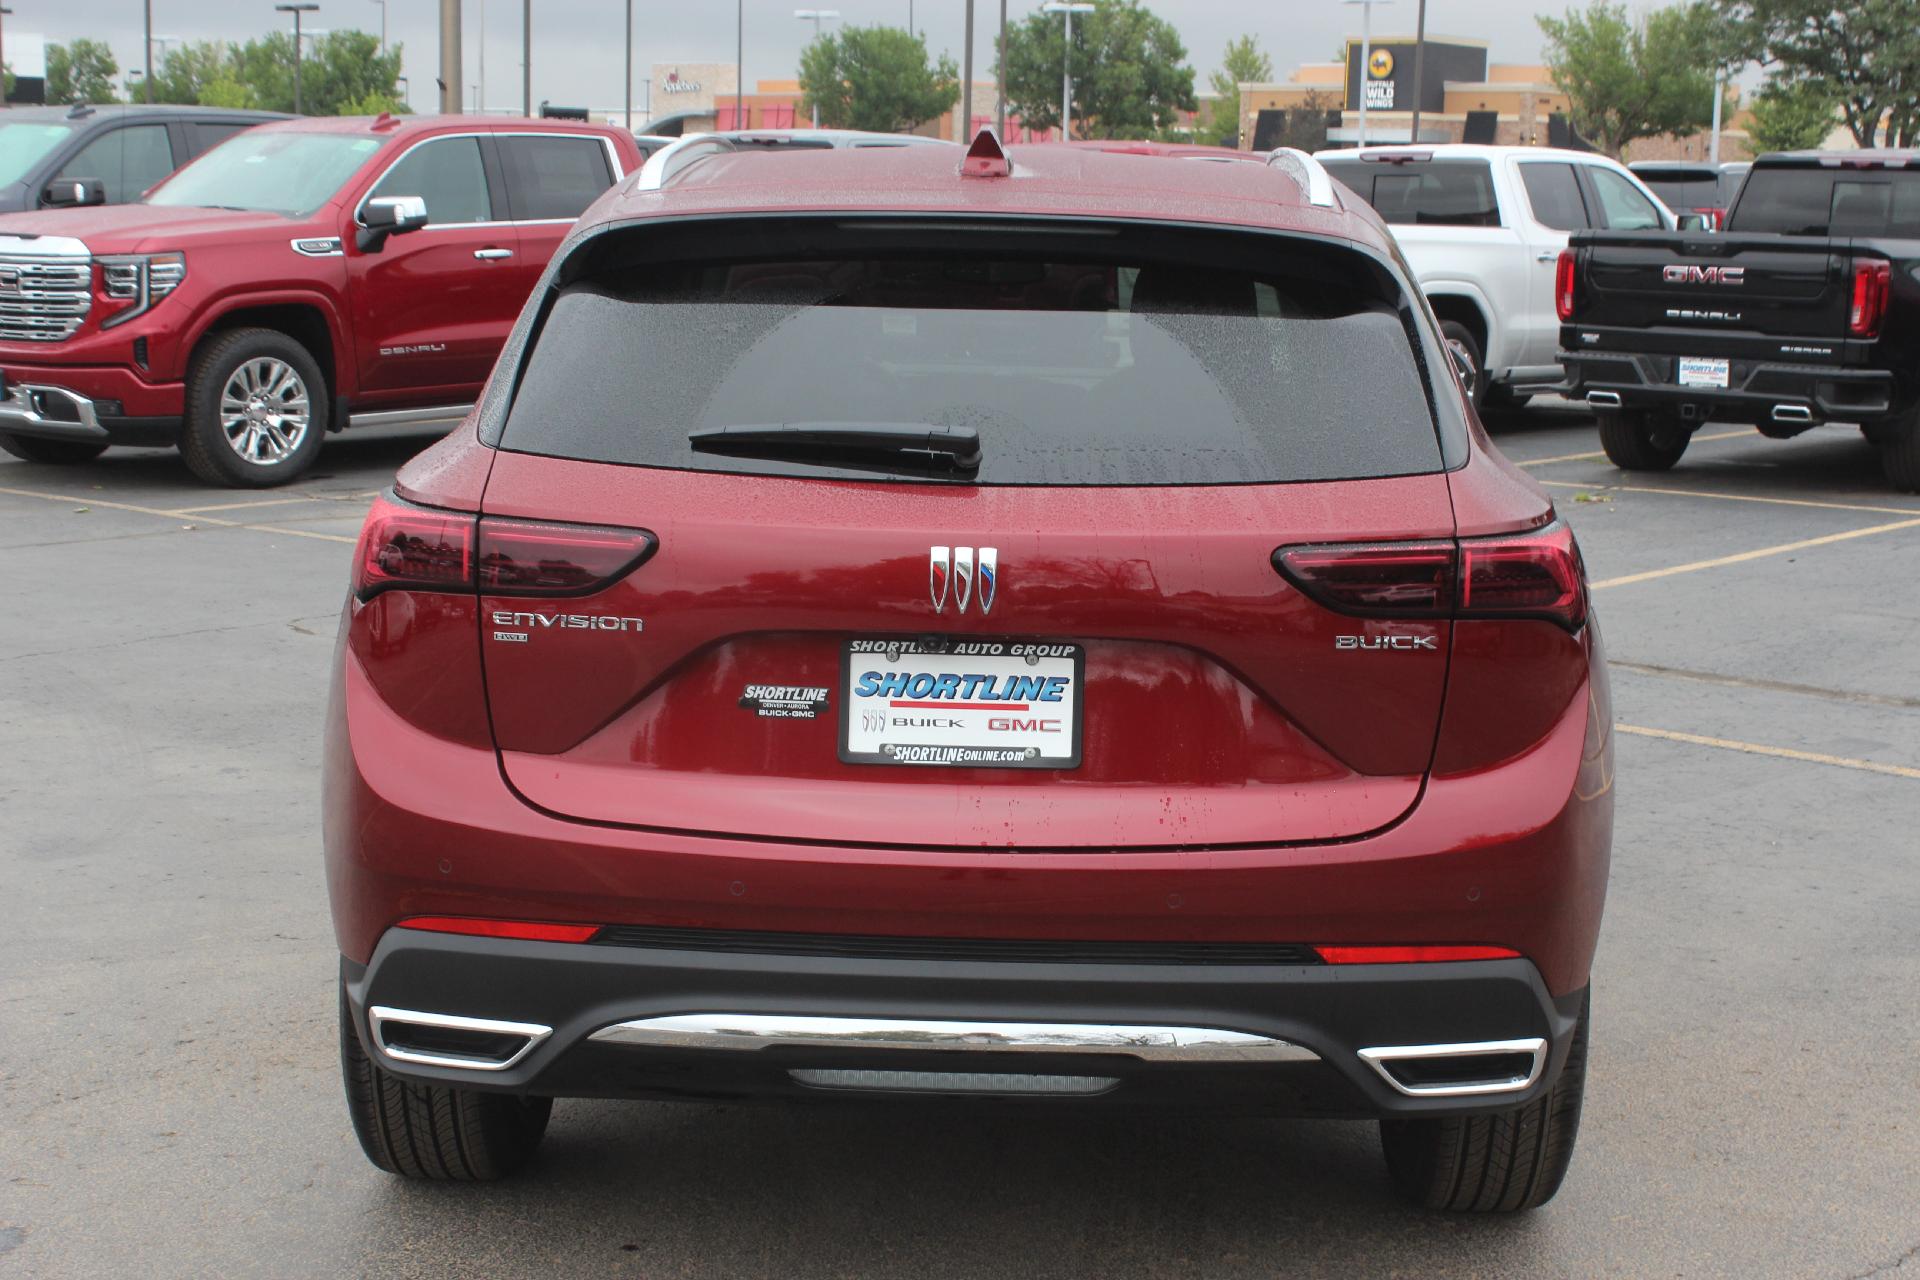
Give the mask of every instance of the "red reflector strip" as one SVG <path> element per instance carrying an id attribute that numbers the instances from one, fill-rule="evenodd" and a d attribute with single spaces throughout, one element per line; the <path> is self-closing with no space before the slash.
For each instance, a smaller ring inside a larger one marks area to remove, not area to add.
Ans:
<path id="1" fill-rule="evenodd" d="M 599 932 L 600 926 L 591 925 L 437 916 L 403 918 L 396 927 L 425 931 L 484 937 L 574 943 L 586 942 Z"/>
<path id="2" fill-rule="evenodd" d="M 1367 946 L 1317 946 L 1313 948 L 1326 963 L 1335 965 L 1356 964 L 1429 963 L 1519 958 L 1520 953 L 1510 948 L 1484 945 L 1371 945 Z"/>

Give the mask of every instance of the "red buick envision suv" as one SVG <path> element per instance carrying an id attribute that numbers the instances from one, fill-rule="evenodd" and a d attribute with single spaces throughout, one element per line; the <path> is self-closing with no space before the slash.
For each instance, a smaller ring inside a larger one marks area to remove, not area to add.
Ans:
<path id="1" fill-rule="evenodd" d="M 1378 1120 L 1393 1183 L 1421 1205 L 1511 1211 L 1548 1200 L 1571 1158 L 1585 1073 L 1589 976 L 1609 864 L 1612 759 L 1604 666 L 1576 543 L 1541 491 L 1494 452 L 1471 412 L 1432 316 L 1382 224 L 1297 151 L 1234 160 L 1055 145 L 1002 149 L 986 134 L 961 159 L 937 147 L 764 156 L 693 138 L 660 153 L 586 213 L 535 289 L 477 410 L 373 505 L 356 552 L 330 709 L 325 794 L 327 862 L 340 950 L 343 1071 L 354 1127 L 375 1165 L 414 1178 L 493 1178 L 529 1158 L 557 1097 L 872 1099 L 937 1093 L 1075 1107 L 1144 1103 Z"/>

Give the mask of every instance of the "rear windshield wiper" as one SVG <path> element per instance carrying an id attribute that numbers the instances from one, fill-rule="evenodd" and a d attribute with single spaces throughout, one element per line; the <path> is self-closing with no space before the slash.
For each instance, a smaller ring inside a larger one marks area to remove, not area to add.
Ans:
<path id="1" fill-rule="evenodd" d="M 794 422 L 767 424 L 747 424 L 699 428 L 689 432 L 689 442 L 696 451 L 754 456 L 788 456 L 836 458 L 845 455 L 880 455 L 943 469 L 971 472 L 977 470 L 982 459 L 978 432 L 972 427 L 912 423 Z"/>

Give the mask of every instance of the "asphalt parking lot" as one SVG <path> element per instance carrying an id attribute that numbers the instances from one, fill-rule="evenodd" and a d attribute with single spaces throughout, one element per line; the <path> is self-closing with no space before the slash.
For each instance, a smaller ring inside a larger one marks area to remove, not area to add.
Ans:
<path id="1" fill-rule="evenodd" d="M 0 1276 L 1506 1276 L 1920 1276 L 1920 940 L 1920 497 L 1887 492 L 1870 449 L 1853 428 L 1824 427 L 1787 443 L 1710 427 L 1674 473 L 1631 477 L 1608 466 L 1584 415 L 1550 404 L 1497 424 L 1499 443 L 1549 489 L 1581 538 L 1611 656 L 1618 723 L 1618 820 L 1610 901 L 1596 969 L 1593 1064 L 1580 1147 L 1560 1198 L 1532 1216 L 1490 1221 L 1423 1215 L 1393 1200 L 1367 1124 L 1009 1115 L 923 1103 L 849 1110 L 564 1102 L 532 1170 L 500 1186 L 409 1186 L 368 1167 L 348 1130 L 335 1061 L 334 953 L 318 844 L 319 725 L 350 546 L 366 501 L 426 439 L 373 433 L 331 443 L 317 470 L 288 491 L 237 493 L 197 488 L 172 454 L 121 449 L 78 471 L 0 461 L 0 903 Z"/>

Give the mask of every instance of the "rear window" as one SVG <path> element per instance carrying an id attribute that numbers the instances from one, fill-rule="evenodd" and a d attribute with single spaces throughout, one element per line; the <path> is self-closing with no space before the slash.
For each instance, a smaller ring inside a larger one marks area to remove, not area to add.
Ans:
<path id="1" fill-rule="evenodd" d="M 1717 207 L 1720 195 L 1720 183 L 1716 176 L 1690 176 L 1683 178 L 1668 178 L 1636 171 L 1636 175 L 1672 210 L 1687 211 Z"/>
<path id="2" fill-rule="evenodd" d="M 1325 167 L 1340 181 L 1349 186 L 1390 224 L 1471 226 L 1496 227 L 1502 225 L 1488 162 L 1478 160 L 1393 162 L 1353 160 L 1328 160 Z"/>
<path id="3" fill-rule="evenodd" d="M 1909 170 L 1837 170 L 1790 168 L 1756 168 L 1749 173 L 1731 222 L 1731 230 L 1805 235 L 1920 238 L 1920 172 Z"/>
<path id="4" fill-rule="evenodd" d="M 690 257 L 661 231 L 609 236 L 568 264 L 527 356 L 499 441 L 506 449 L 611 463 L 691 470 L 1001 485 L 1152 485 L 1258 483 L 1407 474 L 1441 469 L 1441 452 L 1408 304 L 1379 263 L 1329 242 L 1213 235 L 1207 252 L 1175 257 L 1167 234 L 1070 233 L 1058 228 L 1015 233 L 839 223 L 833 233 L 803 226 L 778 235 L 742 230 L 739 253 Z M 715 452 L 714 429 L 798 426 L 831 434 L 861 429 L 959 431 L 978 436 L 978 468 L 960 472 L 900 454 L 754 447 Z"/>

